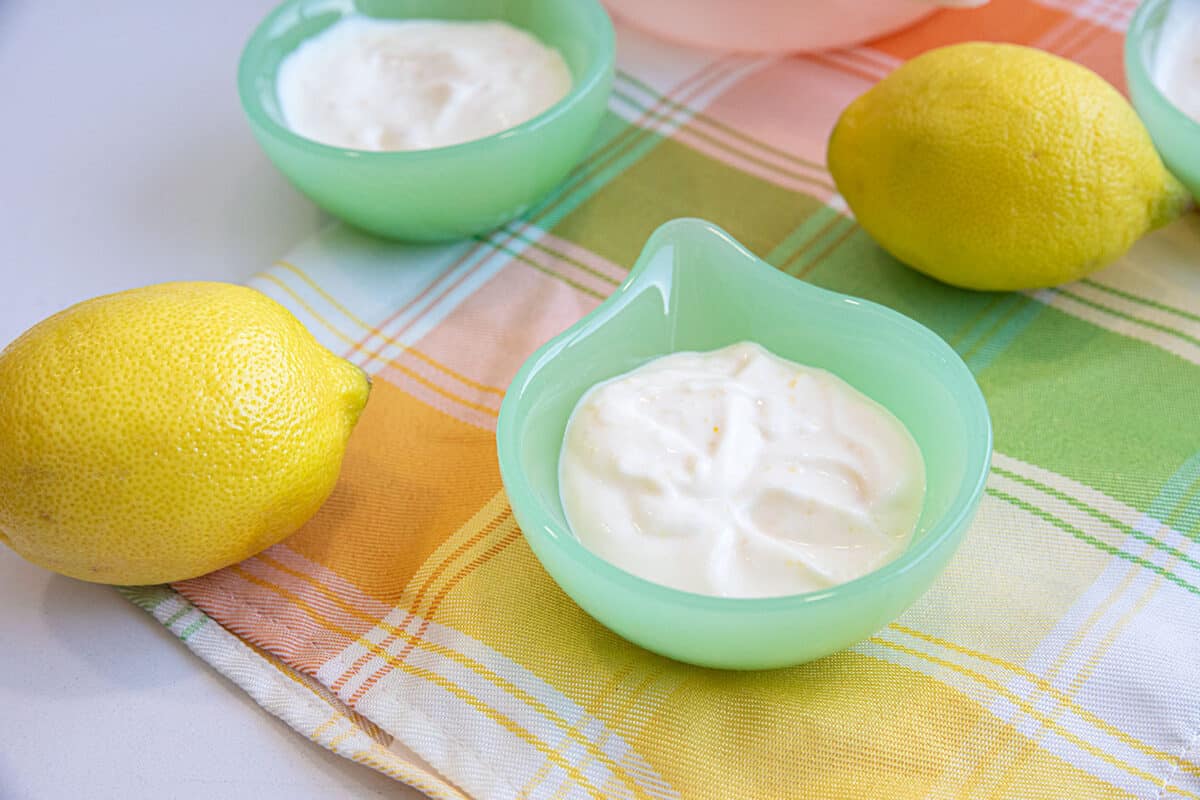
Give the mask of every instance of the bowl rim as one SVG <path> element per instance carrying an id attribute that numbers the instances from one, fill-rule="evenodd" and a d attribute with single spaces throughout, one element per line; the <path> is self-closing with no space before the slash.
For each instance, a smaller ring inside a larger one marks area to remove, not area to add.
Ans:
<path id="1" fill-rule="evenodd" d="M 598 0 L 572 0 L 572 5 L 586 16 L 586 24 L 600 39 L 599 56 L 589 64 L 581 79 L 573 82 L 569 92 L 544 111 L 517 125 L 491 135 L 447 146 L 400 151 L 376 151 L 342 147 L 319 142 L 296 133 L 278 121 L 264 109 L 255 86 L 259 71 L 251 68 L 251 57 L 264 47 L 267 36 L 281 18 L 313 0 L 285 0 L 270 11 L 255 28 L 241 51 L 237 72 L 238 95 L 244 112 L 253 124 L 301 149 L 318 156 L 349 157 L 385 163 L 400 163 L 432 158 L 468 156 L 477 151 L 483 152 L 503 140 L 536 132 L 565 115 L 598 87 L 603 86 L 615 68 L 615 33 L 611 18 Z M 353 14 L 368 16 L 355 6 Z"/>
<path id="2" fill-rule="evenodd" d="M 993 431 L 986 401 L 969 367 L 939 335 L 915 320 L 881 304 L 818 287 L 785 274 L 759 258 L 719 226 L 697 218 L 680 218 L 663 223 L 651 234 L 625 280 L 601 305 L 543 345 L 525 361 L 510 384 L 501 405 L 497 427 L 497 454 L 503 484 L 517 519 L 528 514 L 527 501 L 534 507 L 534 531 L 522 523 L 522 534 L 558 549 L 579 566 L 624 588 L 667 603 L 720 612 L 784 613 L 817 603 L 837 602 L 900 578 L 937 553 L 971 522 L 988 479 L 993 448 Z M 756 264 L 757 279 L 776 283 L 781 290 L 810 293 L 827 302 L 847 302 L 914 331 L 964 378 L 963 392 L 954 392 L 970 423 L 973 418 L 982 424 L 986 435 L 974 447 L 968 442 L 968 456 L 959 487 L 948 508 L 921 540 L 905 549 L 899 557 L 862 576 L 825 589 L 796 594 L 764 597 L 725 597 L 696 593 L 669 587 L 628 572 L 589 550 L 570 530 L 559 530 L 541 509 L 541 502 L 527 498 L 533 494 L 517 458 L 518 443 L 515 419 L 519 397 L 533 375 L 569 343 L 598 321 L 616 312 L 630 297 L 631 291 L 653 276 L 654 254 L 674 237 L 692 232 L 703 235 Z M 516 490 L 520 512 L 512 502 Z"/>
<path id="3" fill-rule="evenodd" d="M 1123 58 L 1126 77 L 1131 92 L 1135 97 L 1140 96 L 1153 107 L 1154 111 L 1166 115 L 1171 125 L 1188 131 L 1191 136 L 1200 137 L 1200 122 L 1189 116 L 1164 94 L 1150 74 L 1146 62 L 1147 54 L 1144 48 L 1145 39 L 1151 32 L 1154 19 L 1168 4 L 1179 0 L 1142 0 L 1131 17 L 1124 37 Z M 1143 113 L 1142 118 L 1147 128 L 1152 127 L 1150 120 Z"/>

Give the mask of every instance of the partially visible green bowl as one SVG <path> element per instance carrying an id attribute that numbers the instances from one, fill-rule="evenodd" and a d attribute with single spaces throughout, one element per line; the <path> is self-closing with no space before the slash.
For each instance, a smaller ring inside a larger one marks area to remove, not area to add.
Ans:
<path id="1" fill-rule="evenodd" d="M 1131 98 L 1168 170 L 1180 180 L 1196 199 L 1200 199 L 1200 125 L 1171 102 L 1156 85 L 1152 77 L 1158 47 L 1172 4 L 1196 0 L 1144 0 L 1131 19 L 1126 35 L 1124 50 L 1125 71 Z"/>
<path id="2" fill-rule="evenodd" d="M 390 238 L 414 241 L 453 240 L 488 231 L 522 214 L 558 184 L 586 152 L 606 108 L 614 70 L 615 52 L 613 24 L 597 0 L 286 0 L 259 25 L 243 51 L 238 70 L 239 96 L 254 133 L 270 159 L 301 191 L 326 211 L 361 229 Z M 492 136 L 452 146 L 409 152 L 372 152 L 333 147 L 301 137 L 286 127 L 277 99 L 276 79 L 280 63 L 300 44 L 352 13 L 381 18 L 499 19 L 526 30 L 560 51 L 574 78 L 571 92 L 547 111 L 515 127 Z"/>
<path id="3" fill-rule="evenodd" d="M 986 403 L 968 367 L 941 338 L 913 320 L 877 304 L 826 291 L 783 274 L 750 253 L 716 225 L 685 218 L 666 223 L 652 235 L 626 282 L 599 308 L 531 356 L 512 381 L 501 408 L 497 436 L 500 467 L 510 504 L 529 544 L 550 576 L 588 613 L 621 636 L 662 655 L 702 666 L 737 669 L 775 668 L 809 661 L 855 644 L 887 624 L 925 592 L 950 559 L 975 515 L 989 469 L 993 437 Z M 865 576 L 824 591 L 773 598 L 721 598 L 683 592 L 638 578 L 593 554 L 571 533 L 560 503 L 557 466 L 565 428 L 574 406 L 587 388 L 662 355 L 681 350 L 708 350 L 744 340 L 756 341 L 782 357 L 832 371 L 892 411 L 912 432 L 926 462 L 927 492 L 914 540 L 900 558 Z"/>

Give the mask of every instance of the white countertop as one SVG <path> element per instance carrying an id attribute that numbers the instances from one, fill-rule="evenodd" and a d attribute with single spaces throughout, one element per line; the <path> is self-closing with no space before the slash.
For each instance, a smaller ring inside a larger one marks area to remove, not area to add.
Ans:
<path id="1" fill-rule="evenodd" d="M 236 100 L 235 69 L 241 46 L 273 0 L 215 0 L 206 3 L 72 2 L 65 0 L 0 0 L 0 278 L 0 347 L 50 313 L 93 295 L 171 279 L 243 280 L 321 226 L 323 218 L 275 172 L 253 141 Z M 259 708 L 146 615 L 108 588 L 61 578 L 29 565 L 0 545 L 0 799 L 151 797 L 260 800 L 322 798 L 416 798 L 419 793 L 319 748 Z"/>

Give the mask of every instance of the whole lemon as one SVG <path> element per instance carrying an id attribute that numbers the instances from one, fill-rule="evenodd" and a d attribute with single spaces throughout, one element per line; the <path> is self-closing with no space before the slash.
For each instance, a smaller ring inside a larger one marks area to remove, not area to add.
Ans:
<path id="1" fill-rule="evenodd" d="M 1186 191 L 1165 169 L 1136 113 L 1113 87 L 1085 67 L 1035 49 L 1007 44 L 967 43 L 932 50 L 906 63 L 850 104 L 842 114 L 829 140 L 827 159 L 834 181 L 862 227 L 897 259 L 943 282 L 971 289 L 1008 290 L 1050 286 L 1074 280 L 1122 255 L 1143 234 L 1177 217 L 1190 204 Z"/>
<path id="2" fill-rule="evenodd" d="M 90 299 L 42 321 L 0 352 L 0 538 L 31 562 L 72 577 L 103 583 L 148 584 L 191 578 L 249 557 L 292 533 L 315 513 L 335 485 L 346 441 L 368 398 L 369 380 L 359 368 L 327 351 L 284 307 L 253 289 L 220 283 L 190 282 L 162 284 Z"/>

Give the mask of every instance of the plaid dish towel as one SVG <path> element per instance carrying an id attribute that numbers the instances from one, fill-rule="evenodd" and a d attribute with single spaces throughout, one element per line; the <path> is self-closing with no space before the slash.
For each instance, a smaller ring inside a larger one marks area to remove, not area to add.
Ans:
<path id="1" fill-rule="evenodd" d="M 1121 44 L 1132 0 L 996 0 L 981 9 L 940 11 L 915 28 L 859 48 L 790 58 L 719 55 L 672 46 L 621 28 L 616 91 L 592 152 L 553 195 L 527 217 L 483 238 L 444 246 L 404 247 L 332 226 L 250 282 L 292 309 L 325 344 L 375 376 L 371 400 L 351 440 L 340 483 L 316 518 L 285 542 L 234 567 L 172 586 L 122 590 L 202 657 L 312 741 L 442 798 L 1200 798 L 1200 217 L 1194 214 L 1140 242 L 1122 262 L 1076 284 L 1030 293 L 969 293 L 933 282 L 890 259 L 849 217 L 823 165 L 824 142 L 842 107 L 904 60 L 934 46 L 978 38 L 1031 44 L 1082 62 L 1122 88 Z M 977 376 L 993 415 L 996 455 L 980 514 L 957 556 L 926 597 L 869 641 L 806 666 L 763 673 L 728 673 L 681 665 L 625 642 L 589 618 L 548 579 L 519 534 L 500 483 L 493 435 L 504 390 L 524 358 L 614 291 L 654 227 L 679 215 L 708 218 L 793 277 L 890 306 L 928 325 L 956 348 Z"/>

